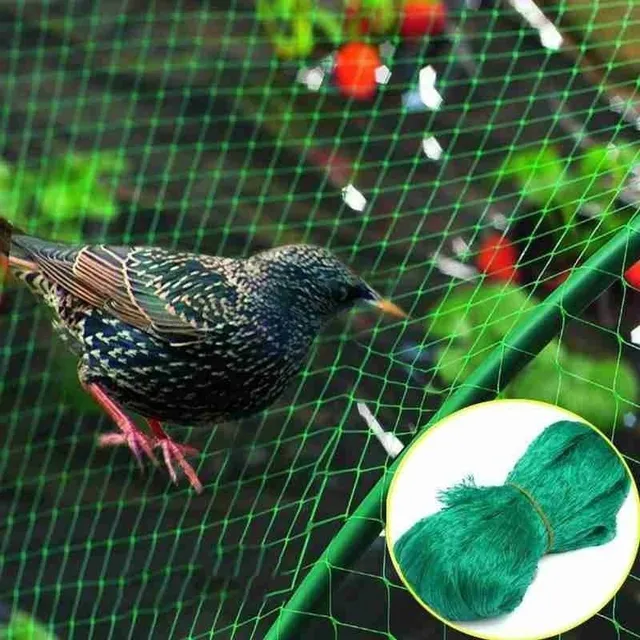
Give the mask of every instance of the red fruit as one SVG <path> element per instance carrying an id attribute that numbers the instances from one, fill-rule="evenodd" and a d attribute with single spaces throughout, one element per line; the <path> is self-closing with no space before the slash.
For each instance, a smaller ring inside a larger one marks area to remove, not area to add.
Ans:
<path id="1" fill-rule="evenodd" d="M 400 32 L 404 38 L 414 38 L 427 35 L 432 36 L 436 36 L 440 35 L 445 31 L 446 25 L 446 9 L 443 3 L 437 0 L 433 1 L 425 0 L 407 0 L 404 5 L 400 27 Z"/>
<path id="2" fill-rule="evenodd" d="M 624 277 L 627 283 L 636 289 L 640 289 L 640 260 L 634 264 L 625 272 Z"/>
<path id="3" fill-rule="evenodd" d="M 495 279 L 507 281 L 518 280 L 519 275 L 517 269 L 518 254 L 514 246 L 509 240 L 498 233 L 493 233 L 487 235 L 482 239 L 476 261 L 479 270 Z"/>
<path id="4" fill-rule="evenodd" d="M 364 100 L 372 97 L 376 91 L 376 85 L 375 71 L 382 64 L 376 48 L 368 44 L 357 42 L 351 42 L 342 46 L 336 55 L 335 68 L 336 81 L 343 94 L 350 97 Z"/>

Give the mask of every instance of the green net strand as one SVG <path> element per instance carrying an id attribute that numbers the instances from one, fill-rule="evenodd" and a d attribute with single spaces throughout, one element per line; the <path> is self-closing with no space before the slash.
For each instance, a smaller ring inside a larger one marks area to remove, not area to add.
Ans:
<path id="1" fill-rule="evenodd" d="M 521 602 L 535 577 L 539 562 L 545 554 L 565 552 L 607 543 L 616 536 L 616 517 L 630 489 L 630 477 L 617 454 L 600 433 L 580 422 L 560 421 L 547 427 L 529 446 L 501 486 L 476 486 L 472 477 L 442 492 L 439 498 L 444 507 L 435 514 L 416 522 L 393 546 L 403 576 L 424 603 L 448 621 L 469 621 L 490 618 L 512 612 Z"/>
<path id="2" fill-rule="evenodd" d="M 577 314 L 605 291 L 625 268 L 640 256 L 640 215 L 636 215 L 612 240 L 599 250 L 521 324 L 514 328 L 500 346 L 493 351 L 482 366 L 451 395 L 422 430 L 426 429 L 459 410 L 494 397 L 504 388 L 523 366 L 545 347 L 558 333 L 566 316 Z M 385 503 L 393 475 L 403 456 L 402 452 L 387 469 L 383 476 L 367 496 L 347 518 L 343 526 L 320 557 L 298 584 L 289 601 L 280 609 L 278 617 L 265 636 L 265 640 L 293 640 L 300 637 L 313 612 L 332 591 L 337 589 L 342 577 L 334 568 L 351 566 L 376 538 L 384 524 Z"/>

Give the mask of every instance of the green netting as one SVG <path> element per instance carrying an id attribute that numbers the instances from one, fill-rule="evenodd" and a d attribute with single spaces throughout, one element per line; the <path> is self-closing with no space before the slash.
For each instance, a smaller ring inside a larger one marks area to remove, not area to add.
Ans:
<path id="1" fill-rule="evenodd" d="M 24 289 L 7 284 L 0 308 L 0 527 L 0 616 L 5 627 L 13 609 L 31 614 L 60 638 L 419 639 L 465 637 L 429 617 L 405 591 L 385 552 L 382 503 L 393 462 L 362 416 L 367 410 L 406 446 L 418 431 L 452 410 L 498 395 L 541 399 L 581 412 L 611 437 L 637 478 L 640 472 L 639 364 L 631 332 L 640 322 L 640 275 L 628 270 L 640 257 L 638 201 L 640 10 L 634 0 L 567 0 L 561 3 L 450 1 L 446 34 L 407 41 L 392 20 L 400 3 L 364 1 L 363 16 L 383 25 L 370 41 L 381 53 L 374 95 L 359 101 L 343 94 L 331 70 L 346 12 L 341 2 L 264 1 L 246 2 L 0 2 L 2 138 L 0 173 L 0 213 L 47 238 L 152 244 L 238 257 L 291 241 L 326 245 L 411 314 L 403 323 L 362 311 L 335 320 L 316 343 L 305 371 L 270 411 L 238 424 L 170 432 L 202 450 L 196 466 L 206 490 L 197 497 L 184 480 L 174 487 L 163 469 L 139 471 L 129 452 L 97 449 L 96 435 L 112 427 L 75 382 L 75 361 L 54 336 L 46 313 Z M 639 638 L 640 568 L 637 563 L 621 591 L 605 609 L 566 637 Z M 295 47 L 290 59 L 277 54 L 283 45 Z"/>

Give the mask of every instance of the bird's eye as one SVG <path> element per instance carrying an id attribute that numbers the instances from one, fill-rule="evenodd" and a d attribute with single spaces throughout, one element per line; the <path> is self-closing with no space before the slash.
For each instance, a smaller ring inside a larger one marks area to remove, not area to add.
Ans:
<path id="1" fill-rule="evenodd" d="M 341 303 L 346 301 L 349 297 L 349 289 L 346 285 L 343 285 L 339 286 L 336 292 L 336 297 L 337 301 Z"/>

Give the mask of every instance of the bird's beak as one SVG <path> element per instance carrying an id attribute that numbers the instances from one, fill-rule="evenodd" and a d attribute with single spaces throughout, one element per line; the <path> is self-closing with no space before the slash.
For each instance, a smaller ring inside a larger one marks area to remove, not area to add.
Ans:
<path id="1" fill-rule="evenodd" d="M 408 314 L 402 310 L 399 306 L 387 299 L 383 298 L 380 294 L 363 281 L 364 293 L 362 297 L 367 303 L 388 315 L 403 319 L 408 317 Z"/>
<path id="2" fill-rule="evenodd" d="M 371 304 L 383 312 L 389 315 L 399 318 L 408 318 L 407 313 L 402 310 L 399 306 L 389 300 L 380 298 L 371 301 Z"/>

